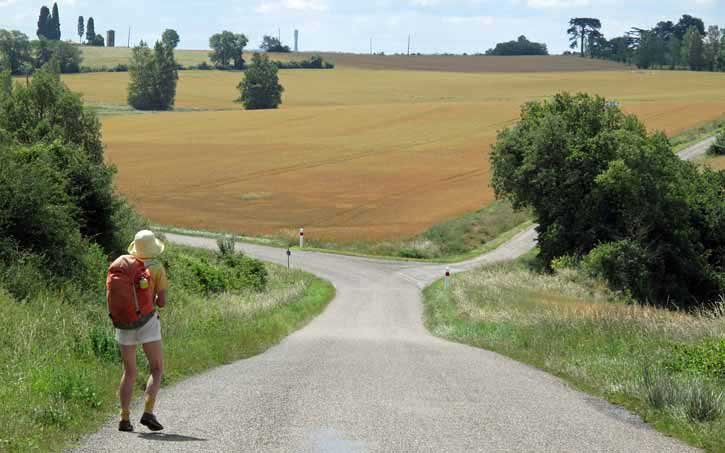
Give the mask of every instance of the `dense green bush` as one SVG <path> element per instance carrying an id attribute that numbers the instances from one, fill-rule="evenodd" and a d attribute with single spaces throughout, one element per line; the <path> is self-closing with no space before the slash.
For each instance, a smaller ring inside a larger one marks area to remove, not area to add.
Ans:
<path id="1" fill-rule="evenodd" d="M 653 296 L 648 292 L 650 288 L 648 282 L 652 279 L 648 267 L 649 255 L 638 242 L 630 240 L 623 240 L 604 244 L 593 249 L 583 260 L 583 267 L 591 276 L 606 280 L 612 289 L 619 291 L 630 291 L 634 297 L 640 300 L 652 300 Z"/>
<path id="2" fill-rule="evenodd" d="M 212 257 L 203 252 L 195 253 L 188 251 L 181 253 L 177 252 L 172 246 L 163 256 L 162 260 L 167 268 L 169 277 L 174 282 L 174 286 L 193 293 L 210 294 L 217 294 L 227 292 L 236 292 L 249 290 L 262 291 L 266 289 L 268 281 L 268 275 L 265 265 L 261 261 L 246 257 L 229 249 Z"/>
<path id="3" fill-rule="evenodd" d="M 274 64 L 280 69 L 333 69 L 336 67 L 333 63 L 325 61 L 319 56 L 315 55 L 305 60 L 297 61 L 289 61 L 285 62 L 281 61 L 275 61 Z"/>
<path id="4" fill-rule="evenodd" d="M 721 155 L 725 155 L 725 129 L 721 129 L 717 134 L 715 143 L 709 148 L 708 153 L 710 155 L 717 156 Z"/>
<path id="5" fill-rule="evenodd" d="M 666 137 L 660 133 L 649 134 L 644 124 L 632 115 L 626 115 L 615 105 L 599 96 L 558 94 L 551 101 L 535 102 L 524 105 L 519 124 L 501 132 L 492 153 L 493 185 L 498 196 L 510 200 L 516 208 L 531 207 L 538 222 L 540 256 L 547 266 L 559 256 L 584 257 L 598 247 L 588 261 L 593 272 L 609 279 L 613 287 L 629 290 L 640 300 L 682 307 L 717 301 L 725 290 L 725 172 L 701 171 L 695 165 L 682 161 L 674 154 Z"/>

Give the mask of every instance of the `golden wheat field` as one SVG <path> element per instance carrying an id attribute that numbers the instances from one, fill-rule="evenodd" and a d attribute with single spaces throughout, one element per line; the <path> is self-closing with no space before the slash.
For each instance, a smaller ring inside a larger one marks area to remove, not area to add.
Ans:
<path id="1" fill-rule="evenodd" d="M 278 111 L 244 111 L 234 101 L 241 73 L 209 71 L 181 71 L 177 99 L 178 112 L 103 117 L 103 129 L 108 159 L 119 167 L 118 186 L 146 216 L 159 223 L 221 231 L 255 234 L 286 232 L 304 226 L 310 235 L 336 240 L 377 239 L 410 236 L 435 223 L 481 207 L 494 200 L 489 181 L 488 153 L 498 130 L 516 121 L 521 103 L 565 90 L 597 93 L 619 100 L 626 110 L 640 115 L 649 127 L 674 134 L 725 114 L 725 74 L 678 72 L 615 71 L 538 73 L 479 73 L 356 69 L 344 67 L 333 70 L 281 71 L 281 82 L 285 87 L 284 106 Z M 97 73 L 63 77 L 72 89 L 83 92 L 87 102 L 99 104 L 125 104 L 126 73 Z"/>

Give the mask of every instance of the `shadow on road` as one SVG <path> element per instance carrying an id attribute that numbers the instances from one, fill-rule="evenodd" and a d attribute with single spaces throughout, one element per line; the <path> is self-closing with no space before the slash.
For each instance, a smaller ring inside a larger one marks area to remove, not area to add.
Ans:
<path id="1" fill-rule="evenodd" d="M 207 439 L 192 437 L 194 436 L 188 436 L 176 434 L 158 433 L 140 433 L 139 438 L 146 440 L 158 441 L 167 442 L 203 442 L 207 441 Z"/>

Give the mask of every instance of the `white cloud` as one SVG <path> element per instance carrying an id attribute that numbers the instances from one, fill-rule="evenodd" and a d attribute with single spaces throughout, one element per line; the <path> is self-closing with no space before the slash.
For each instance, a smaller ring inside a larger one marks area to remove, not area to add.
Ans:
<path id="1" fill-rule="evenodd" d="M 0 7 L 3 7 L 12 5 L 17 0 L 0 0 Z"/>
<path id="2" fill-rule="evenodd" d="M 494 17 L 490 16 L 450 16 L 445 18 L 446 22 L 454 24 L 475 23 L 486 25 L 492 25 L 495 21 Z"/>
<path id="3" fill-rule="evenodd" d="M 258 5 L 255 9 L 256 13 L 264 14 L 279 13 L 285 11 L 297 11 L 302 12 L 311 11 L 320 12 L 329 10 L 326 0 L 280 0 L 278 1 L 269 1 Z"/>
<path id="4" fill-rule="evenodd" d="M 578 7 L 585 6 L 589 6 L 590 2 L 589 0 L 525 0 L 528 7 L 535 8 L 551 9 L 564 8 Z"/>

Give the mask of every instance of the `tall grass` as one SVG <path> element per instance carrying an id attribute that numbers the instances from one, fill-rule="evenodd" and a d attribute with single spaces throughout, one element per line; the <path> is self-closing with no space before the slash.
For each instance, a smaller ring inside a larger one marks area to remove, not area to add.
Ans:
<path id="1" fill-rule="evenodd" d="M 0 321 L 3 331 L 0 337 L 0 400 L 0 452 L 58 451 L 86 432 L 96 430 L 117 408 L 116 393 L 121 367 L 113 330 L 107 317 L 101 281 L 97 287 L 65 293 L 61 290 L 46 290 L 21 303 L 0 289 Z M 192 291 L 193 285 L 174 285 L 173 270 L 169 272 L 172 284 L 167 308 L 161 312 L 166 366 L 165 385 L 208 368 L 260 353 L 322 311 L 335 291 L 330 285 L 302 272 L 267 265 L 268 277 L 267 288 L 262 291 L 252 288 L 212 294 Z M 183 255 L 199 260 L 215 258 L 210 253 L 173 247 L 169 251 L 174 258 Z M 145 370 L 143 359 L 139 352 L 139 370 Z M 146 377 L 140 372 L 139 386 Z"/>
<path id="2" fill-rule="evenodd" d="M 553 276 L 533 271 L 526 259 L 516 263 L 478 270 L 456 276 L 447 292 L 438 283 L 425 291 L 426 323 L 433 333 L 442 337 L 495 351 L 541 368 L 566 379 L 582 389 L 626 406 L 661 430 L 711 451 L 723 451 L 725 447 L 725 424 L 723 395 L 725 379 L 713 370 L 725 369 L 725 342 L 722 351 L 718 346 L 725 336 L 725 319 L 720 312 L 684 313 L 631 304 L 609 291 L 602 283 L 586 278 L 576 271 L 563 269 Z"/>

